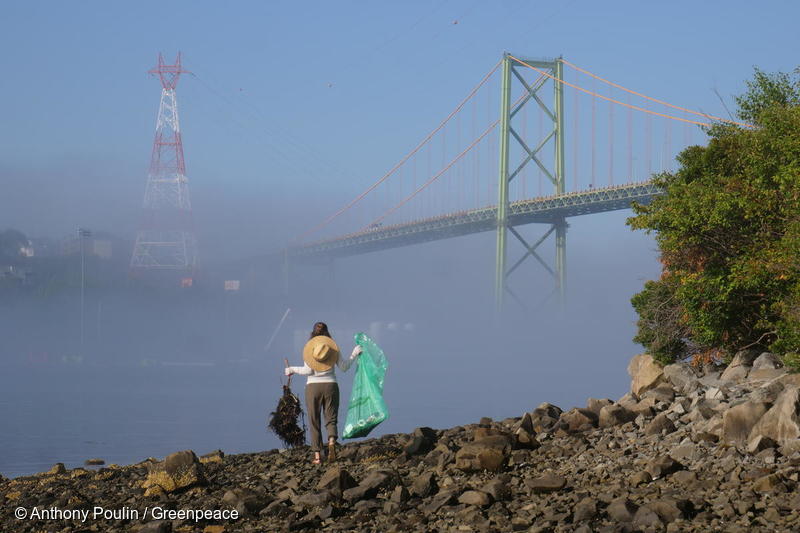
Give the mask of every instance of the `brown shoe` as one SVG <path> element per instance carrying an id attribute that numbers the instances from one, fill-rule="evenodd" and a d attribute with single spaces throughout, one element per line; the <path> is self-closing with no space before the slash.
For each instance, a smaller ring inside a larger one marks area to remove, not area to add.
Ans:
<path id="1" fill-rule="evenodd" d="M 336 451 L 335 446 L 336 446 L 335 442 L 329 442 L 328 447 L 328 462 L 334 462 L 336 459 Z"/>

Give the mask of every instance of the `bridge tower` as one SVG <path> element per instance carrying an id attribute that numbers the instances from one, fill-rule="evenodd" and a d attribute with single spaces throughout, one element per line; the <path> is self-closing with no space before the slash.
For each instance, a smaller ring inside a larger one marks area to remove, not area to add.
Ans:
<path id="1" fill-rule="evenodd" d="M 552 184 L 556 195 L 565 194 L 564 104 L 563 84 L 544 76 L 533 82 L 528 81 L 520 71 L 525 69 L 509 53 L 505 53 L 502 62 L 501 97 L 499 140 L 499 155 L 495 292 L 498 311 L 502 306 L 506 293 L 521 303 L 522 299 L 511 290 L 508 281 L 510 275 L 527 259 L 531 257 L 537 260 L 553 278 L 561 304 L 565 302 L 566 284 L 566 232 L 568 225 L 564 216 L 554 216 L 549 222 L 549 229 L 531 245 L 516 228 L 516 220 L 509 201 L 509 186 L 527 164 L 533 162 Z M 524 107 L 532 101 L 536 103 L 545 117 L 552 123 L 552 129 L 544 132 L 544 137 L 533 147 L 514 129 L 513 120 Z M 560 57 L 550 61 L 520 58 L 526 63 L 549 74 L 559 80 L 563 79 L 563 63 Z M 551 234 L 555 234 L 555 268 L 551 268 L 537 252 L 538 248 Z M 507 264 L 507 242 L 509 233 L 524 246 L 524 254 L 509 268 Z M 539 93 L 549 82 L 553 84 L 553 101 L 551 110 Z M 512 144 L 521 149 L 522 159 L 511 171 Z M 542 150 L 553 140 L 554 154 L 551 164 L 547 165 Z M 512 89 L 515 81 L 522 86 L 524 96 L 512 104 Z"/>
<path id="2" fill-rule="evenodd" d="M 143 221 L 138 231 L 130 265 L 132 274 L 167 270 L 176 272 L 190 282 L 196 266 L 196 244 L 192 221 L 191 208 L 185 165 L 175 89 L 181 74 L 188 72 L 181 67 L 181 55 L 179 52 L 176 61 L 173 65 L 165 64 L 160 53 L 157 67 L 150 70 L 149 74 L 158 74 L 162 87 L 161 97 L 151 158 L 143 204 Z"/>

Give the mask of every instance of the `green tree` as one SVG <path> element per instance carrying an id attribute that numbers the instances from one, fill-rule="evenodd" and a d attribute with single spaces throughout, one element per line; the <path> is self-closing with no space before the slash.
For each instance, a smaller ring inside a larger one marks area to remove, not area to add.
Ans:
<path id="1" fill-rule="evenodd" d="M 736 99 L 740 117 L 756 125 L 752 128 L 716 125 L 709 129 L 709 145 L 689 147 L 678 156 L 679 168 L 675 173 L 663 173 L 653 179 L 666 192 L 648 205 L 634 205 L 635 216 L 627 221 L 632 228 L 655 233 L 663 264 L 661 279 L 649 282 L 631 301 L 639 316 L 637 341 L 664 364 L 694 354 L 718 351 L 726 357 L 745 347 L 759 347 L 789 354 L 800 351 L 800 87 L 794 77 L 786 74 L 765 74 L 757 69 L 744 94 Z"/>

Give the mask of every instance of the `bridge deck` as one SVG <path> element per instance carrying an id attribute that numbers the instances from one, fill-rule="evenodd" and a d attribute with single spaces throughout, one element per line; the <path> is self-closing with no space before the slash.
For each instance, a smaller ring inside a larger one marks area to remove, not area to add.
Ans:
<path id="1" fill-rule="evenodd" d="M 290 257 L 309 259 L 316 257 L 339 257 L 361 254 L 492 230 L 496 229 L 496 205 L 482 208 L 454 213 L 431 218 L 358 232 L 331 239 L 289 248 Z M 550 223 L 557 219 L 629 208 L 632 201 L 646 203 L 662 192 L 649 181 L 566 194 L 558 196 L 541 197 L 514 202 L 509 205 L 509 224 L 516 225 L 535 223 Z"/>

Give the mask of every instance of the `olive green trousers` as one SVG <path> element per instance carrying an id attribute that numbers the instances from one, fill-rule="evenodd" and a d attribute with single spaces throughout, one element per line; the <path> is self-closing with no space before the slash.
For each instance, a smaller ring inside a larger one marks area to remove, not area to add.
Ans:
<path id="1" fill-rule="evenodd" d="M 336 440 L 338 436 L 338 428 L 339 390 L 338 383 L 315 383 L 307 384 L 305 391 L 306 409 L 310 428 L 311 446 L 314 451 L 319 451 L 323 448 L 321 432 L 321 419 L 320 412 L 324 412 L 327 436 Z"/>

